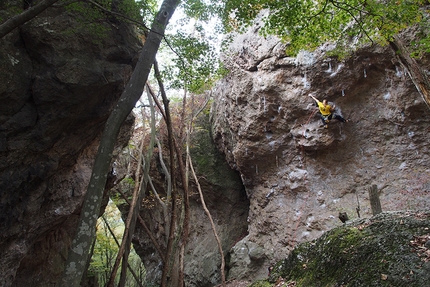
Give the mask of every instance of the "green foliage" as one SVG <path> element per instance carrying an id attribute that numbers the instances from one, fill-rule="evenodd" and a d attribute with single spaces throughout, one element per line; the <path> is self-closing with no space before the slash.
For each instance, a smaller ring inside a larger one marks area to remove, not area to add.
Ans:
<path id="1" fill-rule="evenodd" d="M 190 35 L 180 31 L 169 39 L 170 44 L 175 47 L 176 56 L 172 60 L 174 64 L 167 67 L 163 74 L 165 79 L 170 83 L 170 87 L 176 89 L 185 88 L 191 92 L 198 94 L 210 88 L 216 79 L 218 79 L 217 74 L 219 70 L 219 64 L 217 54 L 213 45 L 210 44 L 207 37 L 206 38 L 201 25 L 196 25 L 194 34 Z"/>
<path id="2" fill-rule="evenodd" d="M 197 19 L 206 23 L 212 19 L 213 17 L 217 17 L 221 12 L 223 8 L 222 1 L 217 1 L 209 2 L 211 1 L 193 0 L 185 1 L 181 2 L 181 7 L 184 11 L 187 17 Z"/>
<path id="3" fill-rule="evenodd" d="M 227 12 L 223 14 L 223 23 L 228 26 L 230 30 L 236 30 L 250 25 L 258 14 L 265 9 L 271 10 L 263 18 L 264 25 L 260 31 L 264 35 L 273 34 L 278 36 L 289 44 L 287 53 L 295 54 L 302 49 L 313 50 L 322 44 L 328 42 L 335 42 L 343 49 L 349 50 L 354 46 L 369 42 L 382 44 L 386 44 L 396 34 L 407 27 L 422 21 L 424 12 L 419 8 L 427 1 L 417 0 L 387 0 L 383 1 L 375 0 L 362 1 L 356 0 L 337 1 L 333 0 L 302 0 L 288 1 L 266 0 L 228 0 L 226 4 Z"/>
<path id="4" fill-rule="evenodd" d="M 97 277 L 100 286 L 105 286 L 108 280 L 118 252 L 119 248 L 114 238 L 109 229 L 109 227 L 114 234 L 116 238 L 120 243 L 124 229 L 124 225 L 121 219 L 120 212 L 112 202 L 110 202 L 107 207 L 103 218 L 99 218 L 97 225 L 97 229 L 95 246 L 90 265 L 89 274 Z M 134 251 L 133 249 L 129 258 L 129 263 L 137 274 L 142 283 L 143 281 L 144 283 L 145 271 L 140 259 Z M 135 286 L 135 280 L 131 274 L 127 274 L 127 279 L 126 286 Z"/>
<path id="5" fill-rule="evenodd" d="M 19 3 L 19 5 L 16 5 L 16 3 L 2 3 L 4 7 L 0 7 L 2 10 L 5 9 L 1 12 L 4 12 L 10 15 L 16 15 L 23 12 L 22 3 Z M 1 17 L 0 19 L 1 23 L 3 20 Z"/>
<path id="6" fill-rule="evenodd" d="M 134 179 L 130 177 L 127 177 L 123 179 L 122 182 L 123 182 L 130 185 L 134 186 L 135 182 Z"/>
<path id="7" fill-rule="evenodd" d="M 224 27 L 219 20 L 219 16 L 223 10 L 223 2 L 217 1 L 189 0 L 191 1 L 181 1 L 181 17 L 176 21 L 176 25 L 171 28 L 171 33 L 166 36 L 168 44 L 168 56 L 164 56 L 163 60 L 170 59 L 170 63 L 163 62 L 162 74 L 167 88 L 176 89 L 185 89 L 194 94 L 200 94 L 206 90 L 210 89 L 214 83 L 226 74 L 226 70 L 218 60 L 219 48 L 221 39 L 218 37 L 224 33 Z"/>
<path id="8" fill-rule="evenodd" d="M 124 1 L 120 7 L 120 11 L 131 18 L 137 21 L 141 21 L 146 22 L 151 21 L 154 17 L 157 10 L 157 5 L 158 5 L 156 0 L 128 0 Z"/>
<path id="9" fill-rule="evenodd" d="M 422 57 L 424 53 L 430 53 L 430 23 L 428 22 L 422 22 L 419 27 L 418 34 L 419 40 L 415 41 L 412 42 L 412 47 L 413 45 L 414 49 L 412 53 L 412 57 L 418 58 Z"/>

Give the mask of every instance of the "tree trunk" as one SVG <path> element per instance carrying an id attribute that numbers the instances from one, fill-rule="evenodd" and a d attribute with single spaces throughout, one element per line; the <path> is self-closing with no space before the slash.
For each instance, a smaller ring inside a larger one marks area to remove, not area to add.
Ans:
<path id="1" fill-rule="evenodd" d="M 382 211 L 381 205 L 379 197 L 379 192 L 377 186 L 378 185 L 373 185 L 368 189 L 369 193 L 369 197 L 371 206 L 372 214 L 375 215 L 381 213 Z"/>
<path id="2" fill-rule="evenodd" d="M 59 0 L 42 0 L 40 3 L 33 7 L 19 14 L 12 17 L 0 25 L 0 38 L 1 38 L 10 32 L 17 27 L 21 25 L 35 17 Z"/>
<path id="3" fill-rule="evenodd" d="M 188 181 L 186 175 L 186 171 L 183 162 L 182 157 L 182 153 L 176 141 L 174 141 L 175 148 L 178 160 L 179 169 L 182 180 L 183 186 L 184 196 L 183 200 L 184 208 L 184 219 L 182 233 L 182 242 L 180 247 L 181 251 L 180 255 L 179 274 L 179 282 L 178 286 L 182 287 L 186 286 L 184 281 L 185 279 L 184 266 L 184 251 L 189 238 L 189 229 L 190 213 L 189 194 L 189 190 Z"/>
<path id="4" fill-rule="evenodd" d="M 96 243 L 96 236 L 94 239 L 91 247 L 90 254 L 88 257 L 86 266 L 81 280 L 81 285 L 79 286 L 91 286 L 89 285 L 88 284 L 88 272 L 90 265 L 91 261 L 91 257 L 93 256 Z M 97 286 L 93 286 L 93 287 L 97 287 L 98 285 Z"/>
<path id="5" fill-rule="evenodd" d="M 426 74 L 421 68 L 415 60 L 411 57 L 409 52 L 407 48 L 403 43 L 403 41 L 396 36 L 395 36 L 393 41 L 390 42 L 390 46 L 395 52 L 398 57 L 401 64 L 405 67 L 408 72 L 408 74 L 415 86 L 417 90 L 429 108 L 430 108 L 430 83 Z"/>
<path id="6" fill-rule="evenodd" d="M 174 260 L 173 255 L 172 257 L 174 240 L 175 236 L 177 215 L 177 191 L 175 187 L 172 188 L 171 209 L 171 213 L 170 226 L 165 257 L 166 259 L 165 265 L 163 267 L 161 282 L 161 287 L 168 287 L 168 280 L 173 264 L 170 260 Z M 165 112 L 164 112 L 166 124 L 168 132 L 169 157 L 170 159 L 170 173 L 172 181 L 172 184 L 174 184 L 174 176 L 175 172 L 174 165 L 174 145 L 172 123 L 170 115 L 169 101 L 165 93 L 164 87 L 158 67 L 156 60 L 154 66 L 155 75 L 157 79 L 160 89 L 164 107 Z"/>
<path id="7" fill-rule="evenodd" d="M 133 192 L 133 196 L 128 215 L 125 225 L 122 242 L 119 249 L 115 262 L 114 266 L 111 272 L 110 278 L 107 284 L 107 287 L 114 287 L 116 275 L 122 258 L 122 263 L 123 261 L 121 272 L 120 281 L 118 285 L 120 287 L 124 287 L 126 279 L 126 268 L 128 260 L 128 256 L 130 251 L 131 239 L 132 235 L 134 231 L 136 214 L 139 210 L 140 205 L 141 201 L 139 200 L 142 186 L 144 181 L 144 176 L 140 176 L 141 169 L 141 165 L 143 150 L 143 139 L 142 137 L 139 147 L 139 155 L 138 159 L 137 170 L 135 173 L 135 178 L 136 180 Z"/>
<path id="8" fill-rule="evenodd" d="M 144 165 L 141 165 L 143 154 L 143 145 L 144 139 L 142 136 L 139 152 L 138 165 L 135 177 L 137 181 L 140 177 L 141 166 L 143 168 L 142 173 L 143 173 L 139 184 L 136 184 L 132 201 L 126 223 L 122 243 L 118 253 L 114 268 L 112 272 L 108 287 L 113 287 L 116 275 L 116 272 L 122 257 L 122 267 L 119 285 L 119 287 L 124 287 L 126 282 L 127 269 L 126 268 L 130 251 L 131 242 L 135 229 L 137 218 L 139 214 L 141 203 L 148 183 L 150 163 L 149 162 L 152 157 L 152 153 L 155 141 L 155 134 L 156 130 L 155 125 L 155 111 L 150 93 L 148 92 L 148 99 L 151 110 L 151 134 L 149 146 L 148 148 L 145 162 L 148 164 Z"/>
<path id="9" fill-rule="evenodd" d="M 167 23 L 177 7 L 179 0 L 164 0 L 153 22 L 151 30 L 145 42 L 138 62 L 126 87 L 113 111 L 107 121 L 101 140 L 93 168 L 93 170 L 81 212 L 76 234 L 73 240 L 60 286 L 78 286 L 84 270 L 92 240 L 95 235 L 95 228 L 103 192 L 110 166 L 113 151 L 116 139 L 122 124 L 135 105 L 142 93 L 164 33 Z"/>
<path id="10" fill-rule="evenodd" d="M 161 250 L 161 249 L 156 239 L 153 235 L 140 215 L 138 215 L 138 220 L 147 234 L 150 238 L 155 248 L 158 252 L 163 264 L 164 264 L 165 261 L 164 254 Z M 122 191 L 118 190 L 118 191 L 122 197 L 126 202 L 129 205 L 131 205 L 130 201 L 128 199 L 124 193 Z"/>

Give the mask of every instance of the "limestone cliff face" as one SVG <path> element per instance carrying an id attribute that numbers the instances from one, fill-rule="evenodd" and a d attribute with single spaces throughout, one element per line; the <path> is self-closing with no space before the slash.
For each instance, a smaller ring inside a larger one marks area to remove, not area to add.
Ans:
<path id="1" fill-rule="evenodd" d="M 133 67 L 133 60 L 140 46 L 131 28 L 119 22 L 105 22 L 97 25 L 104 33 L 95 31 L 76 13 L 58 7 L 51 8 L 0 40 L 0 131 L 0 286 L 47 286 L 55 283 L 62 271 L 63 263 L 79 212 L 80 207 L 91 172 L 92 163 L 98 146 L 98 137 L 111 109 L 120 95 Z M 1 18 L 6 19 L 17 1 L 2 2 Z M 121 136 L 123 143 L 128 141 L 126 128 Z"/>
<path id="2" fill-rule="evenodd" d="M 256 35 L 257 28 L 237 37 L 223 58 L 231 72 L 217 87 L 212 113 L 213 119 L 213 136 L 219 149 L 224 153 L 231 167 L 240 172 L 250 203 L 248 222 L 249 234 L 230 250 L 230 278 L 256 279 L 267 276 L 267 268 L 276 261 L 285 257 L 296 243 L 315 239 L 329 229 L 342 224 L 337 217 L 340 211 L 344 211 L 352 218 L 358 218 L 356 207 L 360 208 L 360 215 L 368 218 L 371 214 L 367 189 L 371 184 L 378 184 L 383 210 L 418 209 L 429 208 L 430 177 L 429 134 L 430 111 L 415 89 L 406 72 L 390 48 L 377 46 L 362 48 L 344 62 L 325 55 L 326 46 L 313 53 L 302 52 L 295 58 L 285 56 L 283 46 L 278 39 L 271 37 L 264 39 Z M 350 119 L 350 123 L 342 123 L 332 119 L 327 130 L 323 129 L 310 92 L 321 100 L 326 99 L 335 103 L 343 117 Z M 429 58 L 418 60 L 421 67 L 429 73 Z"/>

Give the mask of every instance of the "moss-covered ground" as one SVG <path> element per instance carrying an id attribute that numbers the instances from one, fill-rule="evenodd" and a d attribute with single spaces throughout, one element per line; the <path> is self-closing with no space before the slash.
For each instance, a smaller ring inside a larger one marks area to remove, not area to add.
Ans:
<path id="1" fill-rule="evenodd" d="M 252 287 L 268 286 L 339 287 L 354 287 L 389 286 L 398 287 L 402 286 L 417 287 L 430 286 L 430 252 L 429 247 L 430 243 L 422 239 L 430 238 L 430 212 L 396 212 L 394 213 L 384 213 L 369 219 L 363 219 L 332 229 L 316 240 L 298 245 L 285 260 L 279 261 L 274 267 L 268 279 L 253 283 Z"/>

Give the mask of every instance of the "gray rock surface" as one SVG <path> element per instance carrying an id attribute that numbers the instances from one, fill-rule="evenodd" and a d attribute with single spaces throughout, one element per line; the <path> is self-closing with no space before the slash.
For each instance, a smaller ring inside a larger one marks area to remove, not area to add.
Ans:
<path id="1" fill-rule="evenodd" d="M 0 117 L 0 192 L 0 286 L 46 286 L 56 281 L 61 273 L 63 261 L 67 254 L 70 238 L 73 234 L 80 207 L 91 172 L 92 165 L 98 145 L 98 137 L 113 105 L 119 97 L 132 70 L 134 58 L 141 46 L 130 27 L 116 22 L 117 28 L 110 23 L 99 24 L 103 29 L 103 34 L 93 30 L 89 24 L 77 21 L 80 17 L 69 9 L 57 8 L 47 10 L 32 20 L 0 39 Z M 5 19 L 10 16 L 10 12 L 23 2 L 8 1 L 0 16 Z M 128 141 L 128 131 L 133 123 L 131 118 L 121 136 L 123 145 Z"/>
<path id="2" fill-rule="evenodd" d="M 230 276 L 248 279 L 264 278 L 270 265 L 286 256 L 297 243 L 315 239 L 332 228 L 342 224 L 338 218 L 339 211 L 346 212 L 351 219 L 358 218 L 356 208 L 360 207 L 360 216 L 371 216 L 367 188 L 374 183 L 379 187 L 383 210 L 429 209 L 430 176 L 429 135 L 430 111 L 415 89 L 405 70 L 389 47 L 372 46 L 360 49 L 348 59 L 341 61 L 325 54 L 329 46 L 322 47 L 313 53 L 301 52 L 295 59 L 282 53 L 283 47 L 276 38 L 263 39 L 256 34 L 258 27 L 243 35 L 238 35 L 225 55 L 223 60 L 232 72 L 218 84 L 212 109 L 213 125 L 213 137 L 218 147 L 225 155 L 231 167 L 240 172 L 250 203 L 248 222 L 249 234 L 231 249 Z M 338 105 L 338 112 L 351 121 L 345 124 L 332 119 L 327 130 L 323 129 L 313 100 L 308 95 L 312 93 L 321 100 L 326 99 Z M 249 248 L 255 245 L 264 250 L 264 255 L 254 259 Z M 419 64 L 429 74 L 429 57 L 420 60 Z"/>

